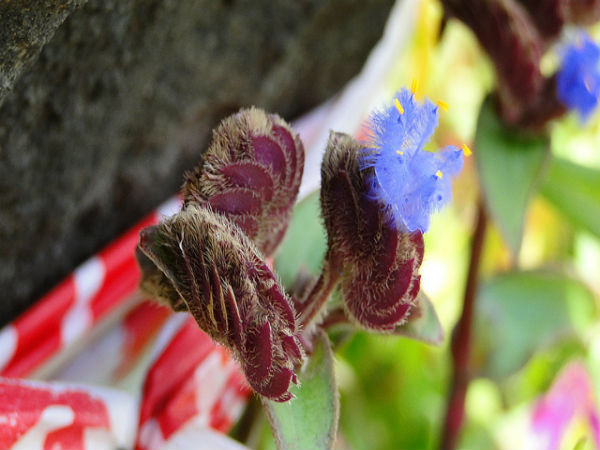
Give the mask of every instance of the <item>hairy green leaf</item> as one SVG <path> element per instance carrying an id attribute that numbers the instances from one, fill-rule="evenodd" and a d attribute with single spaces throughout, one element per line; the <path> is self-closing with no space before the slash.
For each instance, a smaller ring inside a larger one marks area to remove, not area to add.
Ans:
<path id="1" fill-rule="evenodd" d="M 417 297 L 417 304 L 412 308 L 408 321 L 394 330 L 394 334 L 434 345 L 440 345 L 444 338 L 444 333 L 440 322 L 434 307 L 429 298 L 421 291 Z"/>
<path id="2" fill-rule="evenodd" d="M 333 356 L 328 339 L 325 333 L 321 331 L 310 359 L 299 376 L 300 385 L 291 387 L 289 391 L 297 397 L 289 402 L 279 403 L 265 400 L 264 403 L 278 449 L 300 449 L 323 450 L 332 448 L 336 436 L 339 413 L 339 399 L 334 375 Z"/>

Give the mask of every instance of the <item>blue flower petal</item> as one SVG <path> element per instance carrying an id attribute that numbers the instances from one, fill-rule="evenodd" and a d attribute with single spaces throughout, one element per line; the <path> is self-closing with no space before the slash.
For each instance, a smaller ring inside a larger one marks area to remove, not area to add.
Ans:
<path id="1" fill-rule="evenodd" d="M 372 177 L 367 181 L 369 195 L 379 201 L 399 229 L 426 231 L 429 227 L 430 215 L 441 208 L 452 199 L 451 180 L 461 171 L 463 164 L 463 151 L 451 146 L 434 153 L 422 149 L 433 133 L 438 123 L 438 107 L 426 99 L 422 104 L 416 101 L 411 91 L 404 89 L 395 94 L 400 106 L 394 105 L 372 114 L 367 126 L 369 139 L 368 144 L 361 156 L 361 169 L 374 168 Z"/>
<path id="2" fill-rule="evenodd" d="M 557 92 L 559 100 L 570 109 L 575 109 L 580 115 L 583 120 L 587 119 L 596 108 L 600 97 L 600 48 L 586 33 L 581 33 L 570 46 L 565 49 L 562 56 L 562 63 L 557 78 Z"/>

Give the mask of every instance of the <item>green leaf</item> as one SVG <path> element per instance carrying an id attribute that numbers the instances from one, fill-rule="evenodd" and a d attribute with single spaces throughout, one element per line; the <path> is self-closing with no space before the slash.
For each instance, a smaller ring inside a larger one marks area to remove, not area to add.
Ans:
<path id="1" fill-rule="evenodd" d="M 505 241 L 515 255 L 519 252 L 528 204 L 536 186 L 549 151 L 549 142 L 546 136 L 533 136 L 510 128 L 503 124 L 497 116 L 491 101 L 487 99 L 482 106 L 477 127 L 474 153 L 485 202 Z"/>
<path id="2" fill-rule="evenodd" d="M 394 330 L 394 334 L 434 345 L 439 345 L 443 342 L 444 334 L 442 327 L 434 307 L 429 298 L 422 292 L 418 294 L 416 305 L 411 309 L 411 313 L 406 323 L 398 327 Z"/>
<path id="3" fill-rule="evenodd" d="M 320 212 L 319 193 L 315 191 L 295 206 L 292 218 L 284 240 L 275 257 L 275 268 L 280 277 L 283 284 L 288 287 L 292 286 L 299 271 L 303 269 L 314 275 L 318 275 L 320 271 L 327 244 L 326 233 L 320 218 Z"/>
<path id="4" fill-rule="evenodd" d="M 324 450 L 332 448 L 336 436 L 339 414 L 339 399 L 335 381 L 333 356 L 327 336 L 324 332 L 320 331 L 314 350 L 308 362 L 299 377 L 300 385 L 291 387 L 289 391 L 297 397 L 289 402 L 279 403 L 265 400 L 266 411 L 278 449 Z"/>
<path id="5" fill-rule="evenodd" d="M 561 338 L 575 337 L 594 320 L 596 313 L 593 295 L 585 285 L 578 281 L 561 274 L 541 271 L 507 273 L 494 278 L 481 287 L 477 300 L 475 331 L 475 349 L 472 362 L 474 367 L 480 371 L 482 375 L 497 378 L 506 377 L 522 367 L 537 350 L 546 348 Z"/>
<path id="6" fill-rule="evenodd" d="M 600 237 L 600 170 L 582 166 L 560 158 L 553 158 L 550 163 L 548 174 L 542 186 L 542 194 L 567 218 L 576 225 L 583 228 Z"/>

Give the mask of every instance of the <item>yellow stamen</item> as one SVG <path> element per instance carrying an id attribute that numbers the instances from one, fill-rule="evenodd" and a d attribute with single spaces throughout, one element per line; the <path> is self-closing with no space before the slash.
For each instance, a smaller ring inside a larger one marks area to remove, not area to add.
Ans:
<path id="1" fill-rule="evenodd" d="M 404 107 L 403 109 L 402 105 L 398 99 L 396 97 L 395 101 L 395 105 L 400 115 L 404 114 Z"/>
<path id="2" fill-rule="evenodd" d="M 465 144 L 463 144 L 461 148 L 462 148 L 464 155 L 465 156 L 467 157 L 471 155 L 472 153 L 471 149 Z"/>
<path id="3" fill-rule="evenodd" d="M 441 100 L 438 100 L 437 104 L 438 106 L 439 107 L 445 111 L 448 111 L 449 107 L 449 105 L 445 102 Z"/>
<path id="4" fill-rule="evenodd" d="M 418 88 L 418 80 L 413 78 L 411 86 L 411 90 L 414 96 L 415 95 L 416 95 Z"/>
<path id="5" fill-rule="evenodd" d="M 402 156 L 404 153 L 403 151 L 397 150 L 396 153 Z"/>
<path id="6" fill-rule="evenodd" d="M 440 179 L 443 178 L 443 172 L 442 174 L 441 170 L 437 170 L 435 175 Z"/>

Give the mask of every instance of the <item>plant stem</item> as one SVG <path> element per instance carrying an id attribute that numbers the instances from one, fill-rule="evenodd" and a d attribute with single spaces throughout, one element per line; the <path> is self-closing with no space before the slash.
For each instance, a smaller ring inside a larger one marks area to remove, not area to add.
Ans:
<path id="1" fill-rule="evenodd" d="M 323 263 L 323 267 L 320 275 L 318 279 L 311 289 L 301 305 L 300 316 L 300 324 L 303 329 L 309 329 L 312 323 L 323 309 L 329 297 L 336 285 L 339 278 L 339 272 L 336 264 L 331 262 L 328 254 Z"/>
<path id="2" fill-rule="evenodd" d="M 483 204 L 479 200 L 475 228 L 472 240 L 470 259 L 466 281 L 462 313 L 454 328 L 451 346 L 451 350 L 453 365 L 453 376 L 448 398 L 448 402 L 440 448 L 444 450 L 451 450 L 455 448 L 459 437 L 464 417 L 465 399 L 469 380 L 469 363 L 471 348 L 471 337 L 474 306 L 476 295 L 481 254 L 485 237 L 487 221 L 486 211 Z"/>
<path id="3" fill-rule="evenodd" d="M 259 436 L 261 425 L 264 421 L 264 417 L 262 409 L 262 405 L 256 394 L 250 398 L 246 407 L 242 415 L 233 429 L 231 430 L 230 435 L 232 438 L 245 444 L 251 448 L 256 448 L 255 442 L 259 440 Z"/>
<path id="4" fill-rule="evenodd" d="M 328 312 L 320 325 L 322 328 L 326 330 L 333 326 L 340 324 L 348 324 L 350 323 L 346 314 L 343 308 L 340 307 Z"/>

